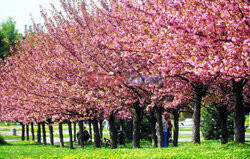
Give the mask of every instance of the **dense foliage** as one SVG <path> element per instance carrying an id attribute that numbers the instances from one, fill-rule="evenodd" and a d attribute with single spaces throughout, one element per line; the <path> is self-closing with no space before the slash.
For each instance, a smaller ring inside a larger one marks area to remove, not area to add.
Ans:
<path id="1" fill-rule="evenodd" d="M 4 59 L 5 57 L 10 55 L 11 46 L 15 51 L 15 45 L 17 44 L 19 33 L 18 35 L 18 30 L 16 28 L 16 23 L 10 16 L 7 20 L 0 23 L 0 58 Z"/>
<path id="2" fill-rule="evenodd" d="M 204 138 L 204 139 L 209 140 L 217 140 L 221 138 L 221 121 L 217 108 L 213 106 L 206 106 L 203 108 L 203 112 L 202 117 L 203 121 L 201 125 L 201 131 Z M 233 114 L 232 112 L 228 112 L 227 121 L 227 133 L 229 140 L 233 140 L 234 135 L 233 126 Z"/>

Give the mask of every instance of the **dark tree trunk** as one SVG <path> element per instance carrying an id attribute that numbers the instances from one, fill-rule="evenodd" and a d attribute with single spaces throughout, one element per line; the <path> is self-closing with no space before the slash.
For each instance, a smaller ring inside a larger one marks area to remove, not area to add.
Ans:
<path id="1" fill-rule="evenodd" d="M 114 114 L 111 114 L 109 117 L 109 125 L 110 123 L 109 130 L 111 143 L 111 147 L 112 149 L 117 148 L 117 132 L 115 124 L 115 118 Z"/>
<path id="2" fill-rule="evenodd" d="M 78 144 L 80 144 L 81 147 L 84 147 L 84 142 L 83 129 L 83 121 L 79 121 L 79 137 L 78 141 L 79 139 Z"/>
<path id="3" fill-rule="evenodd" d="M 43 140 L 43 144 L 46 145 L 47 144 L 46 141 L 46 133 L 45 126 L 45 122 L 42 122 L 42 126 Z"/>
<path id="4" fill-rule="evenodd" d="M 90 142 L 92 142 L 92 131 L 91 120 L 90 119 L 88 120 L 89 126 L 89 130 L 90 138 Z"/>
<path id="5" fill-rule="evenodd" d="M 201 107 L 201 103 L 203 95 L 205 95 L 205 91 L 203 90 L 204 86 L 202 85 L 200 85 L 195 88 L 195 101 L 193 115 L 192 119 L 193 119 L 192 136 L 192 143 L 196 143 L 200 144 L 200 117 Z"/>
<path id="6" fill-rule="evenodd" d="M 76 122 L 74 122 L 74 140 L 76 143 L 76 136 L 77 138 L 76 133 Z"/>
<path id="7" fill-rule="evenodd" d="M 54 145 L 54 141 L 53 130 L 53 126 L 49 125 L 50 141 L 50 146 L 53 146 Z"/>
<path id="8" fill-rule="evenodd" d="M 220 117 L 221 124 L 220 122 L 221 128 L 221 142 L 222 144 L 226 144 L 228 142 L 228 138 L 227 125 L 227 107 L 228 106 L 224 105 L 220 107 L 217 107 Z"/>
<path id="9" fill-rule="evenodd" d="M 134 110 L 133 125 L 133 140 L 132 142 L 133 148 L 140 148 L 140 131 L 142 116 L 143 109 L 139 106 L 139 101 L 137 101 L 134 106 Z"/>
<path id="10" fill-rule="evenodd" d="M 61 148 L 64 147 L 63 134 L 63 130 L 62 123 L 59 123 L 59 134 L 60 146 Z"/>
<path id="11" fill-rule="evenodd" d="M 22 138 L 20 139 L 25 140 L 25 125 L 22 123 L 21 122 L 22 128 Z"/>
<path id="12" fill-rule="evenodd" d="M 157 119 L 155 118 L 154 111 L 151 111 L 150 114 L 150 119 L 149 120 L 151 124 L 151 128 L 152 138 L 152 147 L 157 147 L 157 140 L 156 131 L 156 127 L 155 129 L 156 125 Z"/>
<path id="13" fill-rule="evenodd" d="M 174 118 L 174 125 L 173 140 L 173 146 L 176 147 L 178 146 L 178 142 L 179 130 L 179 114 L 178 110 L 176 110 L 173 112 Z"/>
<path id="14" fill-rule="evenodd" d="M 163 125 L 162 120 L 162 109 L 161 107 L 157 107 L 155 108 L 156 112 L 157 125 L 156 129 L 158 133 L 157 140 L 158 138 L 158 144 L 157 144 L 159 148 L 163 147 L 164 138 L 163 135 L 163 127 L 162 123 Z"/>
<path id="15" fill-rule="evenodd" d="M 37 123 L 37 143 L 41 143 L 41 124 L 39 123 Z"/>
<path id="16" fill-rule="evenodd" d="M 240 143 L 244 143 L 245 141 L 245 129 L 244 125 L 245 121 L 244 111 L 243 102 L 243 98 L 242 94 L 243 92 L 244 80 L 237 82 L 234 80 L 232 80 L 233 84 L 233 89 L 234 107 L 234 127 L 235 141 Z"/>
<path id="17" fill-rule="evenodd" d="M 101 146 L 100 134 L 99 133 L 98 121 L 95 117 L 92 122 L 93 123 L 94 133 L 94 147 L 96 148 L 100 148 Z"/>
<path id="18" fill-rule="evenodd" d="M 29 124 L 27 124 L 26 127 L 26 140 L 29 140 Z"/>
<path id="19" fill-rule="evenodd" d="M 31 128 L 32 140 L 35 141 L 34 128 L 34 123 L 32 121 L 31 126 Z"/>
<path id="20" fill-rule="evenodd" d="M 103 134 L 103 128 L 102 124 L 103 120 L 99 120 L 99 126 L 100 134 L 100 138 L 102 138 Z"/>
<path id="21" fill-rule="evenodd" d="M 73 149 L 73 143 L 72 130 L 71 122 L 69 120 L 68 124 L 69 138 L 70 145 L 70 149 Z"/>

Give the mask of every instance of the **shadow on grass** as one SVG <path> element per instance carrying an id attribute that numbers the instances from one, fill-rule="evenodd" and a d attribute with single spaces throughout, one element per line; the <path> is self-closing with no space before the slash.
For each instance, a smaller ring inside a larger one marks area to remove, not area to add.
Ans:
<path id="1" fill-rule="evenodd" d="M 3 145 L 9 145 L 0 134 L 0 146 Z"/>
<path id="2" fill-rule="evenodd" d="M 226 143 L 228 144 L 222 145 L 223 150 L 224 149 L 229 149 L 237 147 L 238 148 L 243 148 L 247 149 L 250 148 L 250 142 L 248 141 L 244 143 L 240 143 L 232 141 L 233 142 Z"/>
<path id="3" fill-rule="evenodd" d="M 6 143 L 10 146 L 25 146 L 23 147 L 28 146 L 26 147 L 33 145 L 39 145 L 43 146 L 43 144 L 37 143 L 33 141 L 13 141 Z"/>

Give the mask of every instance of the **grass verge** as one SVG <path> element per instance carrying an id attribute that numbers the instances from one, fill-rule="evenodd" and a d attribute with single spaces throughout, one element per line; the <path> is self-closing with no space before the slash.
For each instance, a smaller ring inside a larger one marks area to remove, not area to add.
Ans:
<path id="1" fill-rule="evenodd" d="M 249 143 L 244 144 L 240 144 L 232 142 L 225 145 L 221 145 L 219 141 L 203 141 L 200 145 L 196 145 L 185 142 L 179 143 L 179 147 L 175 147 L 163 148 L 151 148 L 151 143 L 147 141 L 142 141 L 140 145 L 144 148 L 134 149 L 131 148 L 131 142 L 126 143 L 126 147 L 120 147 L 117 149 L 103 148 L 93 148 L 93 144 L 87 145 L 83 148 L 68 149 L 68 147 L 60 148 L 58 146 L 44 146 L 31 141 L 17 141 L 13 142 L 9 142 L 9 145 L 0 145 L 0 159 L 19 158 L 21 159 L 28 158 L 40 159 L 55 158 L 73 159 L 80 158 L 88 158 L 86 159 L 95 158 L 114 158 L 118 159 L 125 158 L 142 158 L 140 159 L 148 158 L 170 158 L 174 159 L 193 158 L 200 158 L 204 159 L 215 158 L 223 159 L 227 158 L 234 159 L 246 159 L 250 157 L 250 147 Z"/>

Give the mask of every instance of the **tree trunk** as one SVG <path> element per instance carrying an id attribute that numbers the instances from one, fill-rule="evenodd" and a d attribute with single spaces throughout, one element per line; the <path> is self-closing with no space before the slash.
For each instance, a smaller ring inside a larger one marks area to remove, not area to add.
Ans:
<path id="1" fill-rule="evenodd" d="M 157 143 L 156 128 L 155 129 L 157 120 L 154 115 L 154 111 L 151 111 L 150 114 L 150 119 L 149 120 L 151 124 L 151 128 L 152 138 L 152 147 L 157 147 Z"/>
<path id="2" fill-rule="evenodd" d="M 112 149 L 117 148 L 117 132 L 115 124 L 115 118 L 114 114 L 111 114 L 109 117 L 109 123 L 110 125 L 109 130 L 111 143 L 111 147 Z"/>
<path id="3" fill-rule="evenodd" d="M 59 123 L 59 134 L 60 146 L 61 148 L 64 147 L 63 134 L 63 130 L 62 123 Z"/>
<path id="4" fill-rule="evenodd" d="M 103 134 L 103 128 L 102 124 L 103 120 L 99 120 L 99 126 L 100 134 L 100 138 L 102 138 Z"/>
<path id="5" fill-rule="evenodd" d="M 43 140 L 43 144 L 46 145 L 47 144 L 46 141 L 46 133 L 45 126 L 45 122 L 42 122 L 42 126 Z"/>
<path id="6" fill-rule="evenodd" d="M 243 101 L 243 97 L 242 95 L 243 91 L 243 87 L 244 85 L 242 80 L 238 82 L 237 82 L 233 80 L 233 89 L 234 107 L 234 127 L 235 141 L 240 143 L 244 143 L 245 141 L 245 126 L 244 128 L 245 120 L 244 112 Z"/>
<path id="7" fill-rule="evenodd" d="M 74 122 L 74 140 L 76 143 L 76 122 Z"/>
<path id="8" fill-rule="evenodd" d="M 99 133 L 98 122 L 96 118 L 94 118 L 92 122 L 93 122 L 94 134 L 94 147 L 96 148 L 100 148 L 101 146 L 100 134 Z"/>
<path id="9" fill-rule="evenodd" d="M 228 141 L 227 125 L 227 107 L 228 106 L 224 105 L 220 107 L 217 107 L 220 117 L 220 118 L 221 124 L 220 122 L 221 128 L 221 144 L 226 144 Z"/>
<path id="10" fill-rule="evenodd" d="M 195 99 L 194 110 L 192 119 L 193 119 L 192 136 L 192 143 L 196 143 L 200 144 L 200 117 L 201 105 L 202 97 L 204 94 L 203 89 L 202 91 L 202 86 L 197 86 L 195 89 Z"/>
<path id="11" fill-rule="evenodd" d="M 53 146 L 54 145 L 54 141 L 53 130 L 53 126 L 49 125 L 50 141 L 50 146 Z"/>
<path id="12" fill-rule="evenodd" d="M 69 120 L 68 124 L 69 138 L 70 145 L 70 149 L 73 149 L 73 143 L 72 130 L 71 122 Z"/>
<path id="13" fill-rule="evenodd" d="M 157 140 L 158 138 L 158 146 L 159 148 L 163 147 L 164 138 L 163 135 L 163 127 L 162 123 L 163 125 L 162 120 L 162 109 L 161 107 L 157 107 L 155 108 L 156 112 L 156 116 L 157 122 L 156 130 L 158 133 Z"/>
<path id="14" fill-rule="evenodd" d="M 79 143 L 81 147 L 84 147 L 84 142 L 83 129 L 83 121 L 79 121 L 79 137 L 78 141 L 79 139 L 78 143 Z"/>
<path id="15" fill-rule="evenodd" d="M 179 130 L 179 114 L 178 110 L 175 110 L 173 114 L 174 116 L 174 125 L 173 140 L 173 146 L 176 147 L 178 146 L 178 142 Z"/>
<path id="16" fill-rule="evenodd" d="M 90 119 L 88 120 L 89 126 L 89 130 L 90 138 L 90 142 L 92 142 L 92 133 L 91 120 Z"/>
<path id="17" fill-rule="evenodd" d="M 37 123 L 37 143 L 41 143 L 41 124 L 39 123 Z"/>
<path id="18" fill-rule="evenodd" d="M 20 139 L 25 140 L 25 125 L 22 123 L 21 122 L 22 128 L 22 138 Z"/>
<path id="19" fill-rule="evenodd" d="M 133 140 L 132 142 L 133 148 L 140 148 L 140 131 L 142 116 L 142 111 L 143 111 L 141 107 L 139 107 L 139 101 L 135 103 L 134 108 L 133 126 Z"/>
<path id="20" fill-rule="evenodd" d="M 34 123 L 32 121 L 31 126 L 31 128 L 32 140 L 35 141 L 34 128 Z"/>
<path id="21" fill-rule="evenodd" d="M 27 124 L 26 127 L 26 140 L 29 140 L 29 124 Z"/>

